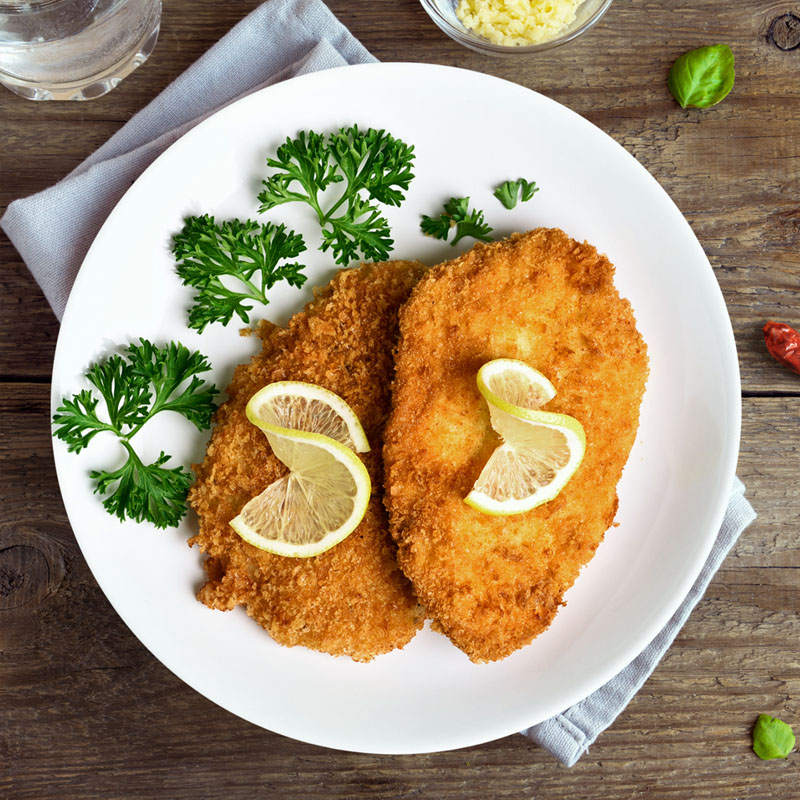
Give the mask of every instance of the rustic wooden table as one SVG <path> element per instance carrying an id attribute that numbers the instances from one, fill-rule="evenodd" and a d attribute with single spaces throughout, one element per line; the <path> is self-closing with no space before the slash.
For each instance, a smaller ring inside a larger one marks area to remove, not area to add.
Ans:
<path id="1" fill-rule="evenodd" d="M 150 655 L 116 616 L 81 557 L 60 499 L 51 453 L 48 384 L 59 325 L 9 240 L 0 236 L 2 328 L 0 346 L 0 796 L 17 800 L 56 798 L 439 798 L 782 798 L 800 798 L 800 752 L 785 761 L 761 762 L 750 751 L 752 726 L 760 711 L 779 716 L 800 730 L 800 379 L 766 355 L 760 328 L 770 318 L 800 323 L 800 4 L 760 0 L 617 0 L 599 26 L 578 42 L 532 59 L 493 60 L 465 50 L 438 32 L 417 1 L 330 0 L 330 7 L 377 58 L 457 65 L 507 78 L 544 93 L 590 119 L 638 158 L 676 200 L 708 254 L 728 304 L 739 351 L 743 391 L 743 432 L 738 472 L 760 517 L 744 534 L 668 654 L 630 706 L 571 771 L 519 735 L 462 751 L 419 756 L 385 757 L 334 752 L 283 738 L 238 719 L 191 690 Z M 151 60 L 106 97 L 90 103 L 35 103 L 0 91 L 0 205 L 49 186 L 76 166 L 254 7 L 257 1 L 172 0 L 165 4 L 161 40 Z M 664 86 L 671 61 L 686 49 L 715 42 L 729 43 L 737 56 L 737 80 L 731 97 L 713 110 L 680 110 Z"/>

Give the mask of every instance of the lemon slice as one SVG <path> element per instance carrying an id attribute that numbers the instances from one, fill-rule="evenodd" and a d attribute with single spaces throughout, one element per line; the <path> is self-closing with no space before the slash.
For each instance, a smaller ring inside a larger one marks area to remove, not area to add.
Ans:
<path id="1" fill-rule="evenodd" d="M 264 432 L 276 457 L 289 468 L 289 473 L 268 486 L 262 493 L 248 502 L 230 524 L 243 539 L 258 548 L 284 556 L 307 557 L 318 555 L 342 541 L 356 528 L 366 512 L 371 492 L 371 483 L 367 469 L 354 451 L 364 452 L 370 450 L 368 440 L 355 413 L 338 395 L 311 384 L 287 381 L 270 384 L 251 398 L 246 409 L 247 417 Z"/>
<path id="2" fill-rule="evenodd" d="M 265 425 L 296 431 L 302 431 L 324 435 L 357 452 L 368 452 L 370 448 L 369 442 L 357 416 L 347 403 L 335 393 L 314 384 L 295 381 L 281 381 L 269 384 L 257 392 L 247 404 L 246 413 L 249 420 L 263 430 Z"/>
<path id="3" fill-rule="evenodd" d="M 491 424 L 503 441 L 489 459 L 465 502 L 477 510 L 494 515 L 510 515 L 524 512 L 555 498 L 576 471 L 585 454 L 585 435 L 582 425 L 571 416 L 538 410 L 540 406 L 552 399 L 557 392 L 544 375 L 523 362 L 510 359 L 497 359 L 481 366 L 477 378 L 478 387 L 489 407 Z"/>

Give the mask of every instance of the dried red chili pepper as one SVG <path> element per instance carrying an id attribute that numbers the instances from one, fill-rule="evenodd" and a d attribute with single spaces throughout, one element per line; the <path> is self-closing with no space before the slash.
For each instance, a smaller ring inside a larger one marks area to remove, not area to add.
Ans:
<path id="1" fill-rule="evenodd" d="M 766 346 L 771 355 L 779 362 L 800 374 L 800 333 L 787 324 L 768 321 L 763 328 Z"/>

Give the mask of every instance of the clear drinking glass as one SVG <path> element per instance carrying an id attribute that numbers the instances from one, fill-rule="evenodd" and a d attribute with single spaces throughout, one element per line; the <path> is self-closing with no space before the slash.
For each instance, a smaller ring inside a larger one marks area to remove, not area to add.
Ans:
<path id="1" fill-rule="evenodd" d="M 161 0 L 0 0 L 0 83 L 21 96 L 35 100 L 85 100 L 100 97 L 112 89 L 127 75 L 146 60 L 156 45 L 161 17 Z"/>

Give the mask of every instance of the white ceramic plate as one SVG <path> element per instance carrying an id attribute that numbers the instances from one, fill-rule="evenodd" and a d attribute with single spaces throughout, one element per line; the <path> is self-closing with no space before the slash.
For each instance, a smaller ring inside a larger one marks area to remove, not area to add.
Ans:
<path id="1" fill-rule="evenodd" d="M 267 170 L 263 160 L 288 136 L 309 128 L 324 132 L 352 124 L 384 128 L 416 147 L 416 176 L 403 207 L 387 212 L 398 244 L 393 255 L 436 263 L 458 251 L 419 234 L 420 213 L 433 213 L 451 196 L 469 195 L 499 235 L 543 225 L 561 227 L 574 237 L 592 242 L 616 264 L 618 290 L 631 300 L 651 357 L 651 375 L 642 411 L 639 435 L 620 486 L 619 522 L 567 596 L 568 603 L 549 630 L 532 644 L 499 663 L 475 666 L 443 637 L 425 629 L 405 648 L 362 665 L 299 648 L 280 648 L 241 609 L 225 614 L 207 609 L 193 597 L 202 580 L 199 554 L 185 546 L 196 521 L 166 531 L 110 518 L 92 492 L 89 469 L 113 466 L 117 444 L 98 437 L 77 457 L 56 440 L 55 460 L 67 512 L 84 555 L 105 594 L 136 636 L 171 670 L 206 697 L 255 724 L 304 741 L 341 749 L 380 753 L 429 752 L 471 745 L 505 736 L 563 710 L 606 682 L 642 649 L 670 617 L 699 572 L 721 522 L 737 459 L 740 423 L 740 393 L 736 352 L 726 308 L 708 261 L 687 223 L 659 185 L 625 150 L 591 124 L 559 104 L 520 86 L 477 73 L 423 64 L 376 64 L 332 70 L 295 79 L 251 95 L 213 116 L 177 142 L 148 169 L 121 200 L 99 234 L 78 276 L 61 328 L 53 375 L 53 404 L 84 387 L 83 374 L 89 364 L 142 335 L 160 343 L 175 338 L 211 357 L 216 385 L 226 386 L 234 366 L 248 358 L 257 343 L 238 337 L 238 321 L 197 334 L 184 325 L 191 292 L 177 279 L 168 246 L 186 214 L 209 212 L 220 218 L 257 215 L 256 193 Z M 307 234 L 309 283 L 301 290 L 277 286 L 265 315 L 283 323 L 335 272 L 329 258 L 315 249 L 320 235 L 305 206 L 276 208 L 269 216 Z M 185 464 L 201 459 L 206 439 L 182 419 L 157 419 L 136 438 L 148 458 L 163 449 Z M 506 212 L 491 194 L 498 182 L 519 176 L 536 180 L 541 188 L 532 201 Z"/>

